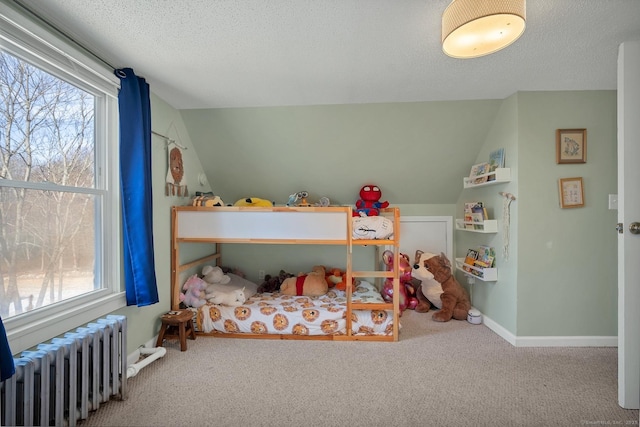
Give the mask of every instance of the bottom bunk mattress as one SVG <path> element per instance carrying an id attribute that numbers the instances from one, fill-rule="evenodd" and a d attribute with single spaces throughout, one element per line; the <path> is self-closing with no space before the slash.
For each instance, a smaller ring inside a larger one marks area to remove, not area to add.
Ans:
<path id="1" fill-rule="evenodd" d="M 233 307 L 208 303 L 195 310 L 196 329 L 201 332 L 210 333 L 215 331 L 223 333 L 238 333 L 292 335 L 346 335 L 346 296 L 345 291 L 330 289 L 326 294 L 318 297 L 282 295 L 278 292 L 256 294 L 251 297 L 241 306 Z M 393 312 L 382 310 L 352 310 L 352 334 L 363 335 L 393 335 Z M 354 288 L 351 302 L 364 303 L 384 303 L 382 296 L 375 286 L 365 281 L 360 281 Z"/>

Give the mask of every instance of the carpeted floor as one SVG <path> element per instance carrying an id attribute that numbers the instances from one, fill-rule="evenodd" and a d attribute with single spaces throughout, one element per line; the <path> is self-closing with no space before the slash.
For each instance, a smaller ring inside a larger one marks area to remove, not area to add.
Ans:
<path id="1" fill-rule="evenodd" d="M 400 341 L 396 343 L 221 339 L 202 337 L 188 341 L 188 351 L 180 352 L 178 342 L 166 342 L 167 354 L 144 369 L 128 381 L 129 399 L 105 404 L 80 425 L 86 426 L 464 426 L 539 426 L 638 425 L 638 410 L 623 410 L 617 403 L 617 348 L 515 348 L 483 325 L 472 325 L 465 321 L 438 323 L 431 320 L 431 315 L 407 311 L 403 314 Z"/>

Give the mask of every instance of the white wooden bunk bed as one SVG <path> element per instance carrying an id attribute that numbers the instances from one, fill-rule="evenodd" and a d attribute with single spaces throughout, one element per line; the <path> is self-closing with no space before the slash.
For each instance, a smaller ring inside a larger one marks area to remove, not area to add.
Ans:
<path id="1" fill-rule="evenodd" d="M 352 207 L 207 207 L 177 206 L 172 208 L 171 291 L 171 307 L 173 311 L 180 308 L 181 287 L 187 273 L 207 264 L 221 265 L 220 243 L 316 245 L 339 245 L 345 248 L 345 275 L 346 289 L 343 294 L 330 290 L 327 295 L 311 301 L 308 297 L 289 297 L 287 311 L 297 310 L 291 303 L 300 303 L 300 307 L 309 307 L 320 310 L 326 308 L 331 312 L 340 314 L 332 322 L 343 325 L 339 328 L 315 328 L 317 334 L 307 334 L 309 328 L 303 327 L 306 333 L 274 333 L 252 328 L 246 332 L 213 330 L 207 331 L 198 326 L 197 334 L 220 337 L 278 339 L 357 340 L 368 341 L 397 341 L 399 336 L 399 300 L 396 296 L 392 303 L 384 301 L 381 296 L 373 300 L 370 295 L 373 287 L 379 295 L 377 287 L 370 282 L 380 279 L 392 278 L 395 296 L 399 294 L 399 275 L 397 266 L 399 261 L 400 219 L 399 208 L 388 208 L 380 210 L 380 216 L 387 218 L 393 226 L 393 235 L 385 239 L 366 239 L 354 237 Z M 354 271 L 352 267 L 352 255 L 354 246 L 364 245 L 393 250 L 394 267 L 392 271 Z M 181 258 L 181 246 L 190 243 L 216 243 L 214 253 L 195 260 L 183 262 Z M 255 312 L 271 301 L 273 295 L 258 294 L 248 299 L 241 307 L 225 307 L 231 316 L 248 311 L 253 307 Z M 194 311 L 195 324 L 201 325 L 205 316 L 214 311 L 218 317 L 223 306 L 212 307 L 208 304 Z M 361 319 L 368 318 L 376 323 L 381 319 L 385 318 L 384 332 L 376 332 L 363 325 Z M 352 287 L 352 277 L 355 283 Z"/>

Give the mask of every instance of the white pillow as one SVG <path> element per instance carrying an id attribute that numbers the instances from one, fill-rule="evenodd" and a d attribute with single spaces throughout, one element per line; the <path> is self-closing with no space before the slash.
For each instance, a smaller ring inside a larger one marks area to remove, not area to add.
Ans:
<path id="1" fill-rule="evenodd" d="M 206 289 L 206 293 L 208 294 L 219 291 L 226 293 L 236 290 L 244 288 L 244 294 L 247 299 L 256 294 L 258 286 L 256 283 L 252 282 L 232 273 L 226 273 L 231 278 L 230 282 L 226 284 L 209 284 Z"/>
<path id="2" fill-rule="evenodd" d="M 388 218 L 380 216 L 372 216 L 368 217 L 353 217 L 352 233 L 353 239 L 386 239 L 393 235 L 393 222 Z"/>

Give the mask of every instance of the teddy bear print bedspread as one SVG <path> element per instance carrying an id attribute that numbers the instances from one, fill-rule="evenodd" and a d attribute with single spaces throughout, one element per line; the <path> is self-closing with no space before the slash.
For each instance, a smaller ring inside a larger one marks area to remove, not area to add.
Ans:
<path id="1" fill-rule="evenodd" d="M 327 294 L 317 297 L 282 295 L 278 293 L 267 293 L 257 294 L 248 299 L 243 305 L 235 307 L 207 304 L 197 309 L 196 322 L 196 329 L 207 333 L 214 331 L 226 333 L 277 334 L 310 335 L 327 335 L 346 334 L 346 298 L 345 291 L 330 289 Z M 375 335 L 393 335 L 393 313 L 381 310 L 353 310 L 352 334 Z M 383 298 L 371 283 L 361 280 L 354 289 L 352 302 L 367 302 L 380 303 L 384 302 Z"/>

